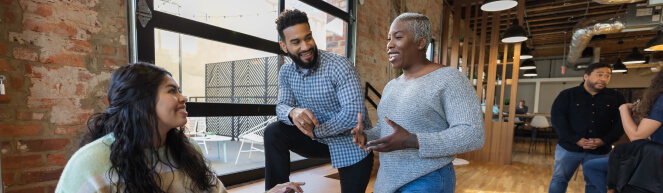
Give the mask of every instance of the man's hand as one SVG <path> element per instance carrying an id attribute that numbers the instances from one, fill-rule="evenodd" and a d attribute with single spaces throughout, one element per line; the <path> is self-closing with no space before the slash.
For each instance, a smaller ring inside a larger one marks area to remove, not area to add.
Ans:
<path id="1" fill-rule="evenodd" d="M 299 193 L 303 192 L 302 188 L 299 186 L 302 186 L 306 184 L 303 182 L 287 182 L 285 183 L 279 184 L 274 187 L 275 188 L 270 189 L 267 193 L 288 193 L 293 191 Z"/>
<path id="2" fill-rule="evenodd" d="M 589 144 L 589 140 L 585 138 L 581 138 L 577 143 L 576 141 L 576 145 L 581 146 L 579 147 L 583 147 L 583 149 L 588 149 L 592 147 L 590 145 L 592 144 Z"/>
<path id="3" fill-rule="evenodd" d="M 313 132 L 313 128 L 319 126 L 319 123 L 312 112 L 308 109 L 304 108 L 294 108 L 294 109 L 290 111 L 289 116 L 291 119 L 293 123 L 301 132 L 308 136 L 313 138 L 314 136 Z"/>
<path id="4" fill-rule="evenodd" d="M 357 117 L 358 122 L 356 127 L 350 131 L 353 136 L 353 142 L 358 146 L 366 151 L 367 151 L 366 147 L 365 146 L 367 137 L 363 130 L 362 118 L 361 113 L 358 113 L 358 119 Z"/>
<path id="5" fill-rule="evenodd" d="M 587 149 L 595 149 L 604 145 L 606 144 L 599 138 L 591 138 L 589 139 L 588 140 L 588 148 L 584 148 Z"/>
<path id="6" fill-rule="evenodd" d="M 418 140 L 416 134 L 412 134 L 399 125 L 389 119 L 385 116 L 386 122 L 394 129 L 393 133 L 383 138 L 376 140 L 368 142 L 369 147 L 366 149 L 381 152 L 389 152 L 402 149 L 409 148 L 419 148 Z M 374 144 L 376 146 L 370 146 Z"/>

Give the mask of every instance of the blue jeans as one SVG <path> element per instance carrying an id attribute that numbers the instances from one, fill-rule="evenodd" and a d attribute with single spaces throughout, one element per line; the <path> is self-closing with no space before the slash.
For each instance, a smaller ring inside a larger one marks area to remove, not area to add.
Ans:
<path id="1" fill-rule="evenodd" d="M 581 163 L 584 165 L 587 161 L 594 159 L 607 157 L 610 154 L 600 155 L 592 154 L 584 152 L 570 152 L 562 148 L 559 144 L 556 146 L 555 157 L 555 163 L 553 175 L 549 187 L 549 193 L 563 193 L 567 191 L 568 183 Z M 585 192 L 593 192 L 597 191 L 593 185 L 586 184 L 585 188 Z M 585 176 L 585 181 L 588 181 L 586 174 Z"/>
<path id="2" fill-rule="evenodd" d="M 450 163 L 445 166 L 441 168 L 423 176 L 418 178 L 411 182 L 403 186 L 396 191 L 396 193 L 453 193 L 455 189 L 455 182 L 456 178 L 454 168 L 452 163 Z"/>
<path id="3" fill-rule="evenodd" d="M 596 193 L 603 193 L 607 192 L 607 183 L 608 157 L 604 158 L 601 158 L 588 161 L 583 165 L 583 171 L 586 181 L 586 185 L 590 185 L 593 186 Z M 587 193 L 591 192 L 586 190 Z"/>

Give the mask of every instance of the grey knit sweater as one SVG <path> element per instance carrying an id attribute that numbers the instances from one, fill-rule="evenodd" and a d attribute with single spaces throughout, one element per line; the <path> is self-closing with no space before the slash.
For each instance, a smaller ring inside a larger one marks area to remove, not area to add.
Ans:
<path id="1" fill-rule="evenodd" d="M 386 123 L 385 117 L 387 117 L 410 132 L 417 134 L 420 148 L 416 149 L 411 148 L 397 151 L 380 153 L 380 166 L 374 189 L 375 193 L 391 193 L 406 184 L 418 178 L 443 167 L 451 162 L 457 154 L 474 150 L 481 148 L 484 143 L 485 135 L 480 105 L 477 94 L 468 80 L 462 73 L 452 67 L 443 67 L 416 79 L 402 82 L 399 78 L 390 81 L 384 89 L 381 101 L 377 109 L 379 120 L 376 127 L 366 131 L 370 141 L 393 133 L 393 128 Z"/>

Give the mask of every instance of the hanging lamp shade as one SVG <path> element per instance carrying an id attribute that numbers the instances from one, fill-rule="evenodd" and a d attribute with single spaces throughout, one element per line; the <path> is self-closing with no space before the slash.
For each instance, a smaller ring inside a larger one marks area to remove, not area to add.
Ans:
<path id="1" fill-rule="evenodd" d="M 663 35 L 661 31 L 662 30 L 659 30 L 656 36 L 648 42 L 647 42 L 645 51 L 663 51 Z"/>
<path id="2" fill-rule="evenodd" d="M 621 59 L 618 59 L 616 63 L 614 65 L 613 63 L 613 68 L 612 72 L 615 73 L 620 73 L 627 72 L 627 70 L 626 66 L 622 63 Z"/>
<path id="3" fill-rule="evenodd" d="M 637 47 L 634 47 L 632 51 L 629 55 L 628 54 L 622 63 L 627 65 L 630 64 L 641 64 L 645 62 L 645 56 L 638 51 Z"/>
<path id="4" fill-rule="evenodd" d="M 529 59 L 533 58 L 532 51 L 530 48 L 529 49 L 523 41 L 522 43 L 520 55 L 520 59 Z"/>
<path id="5" fill-rule="evenodd" d="M 514 19 L 512 25 L 504 32 L 503 37 L 501 41 L 504 43 L 515 43 L 522 42 L 528 39 L 527 37 L 527 33 L 526 31 L 522 26 L 518 25 L 518 20 Z"/>
<path id="6" fill-rule="evenodd" d="M 524 60 L 520 66 L 519 69 L 525 70 L 534 69 L 536 68 L 535 62 L 532 60 L 526 59 L 528 60 Z"/>
<path id="7" fill-rule="evenodd" d="M 517 6 L 518 2 L 514 0 L 488 0 L 481 6 L 481 10 L 490 12 L 501 11 L 513 8 L 513 7 Z"/>
<path id="8" fill-rule="evenodd" d="M 525 71 L 523 76 L 528 77 L 532 77 L 537 76 L 537 72 L 536 69 L 530 69 Z"/>

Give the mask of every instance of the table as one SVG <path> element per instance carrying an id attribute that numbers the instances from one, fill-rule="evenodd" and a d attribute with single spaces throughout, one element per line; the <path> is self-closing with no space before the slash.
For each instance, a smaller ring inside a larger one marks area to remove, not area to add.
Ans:
<path id="1" fill-rule="evenodd" d="M 207 135 L 209 136 L 201 137 L 190 137 L 196 141 L 208 142 L 209 141 L 213 142 L 216 141 L 217 143 L 217 154 L 219 159 L 221 159 L 220 148 L 221 150 L 220 143 L 221 142 L 223 142 L 224 162 L 225 163 L 227 163 L 227 156 L 226 141 L 228 141 L 232 139 L 231 137 L 215 135 Z"/>

